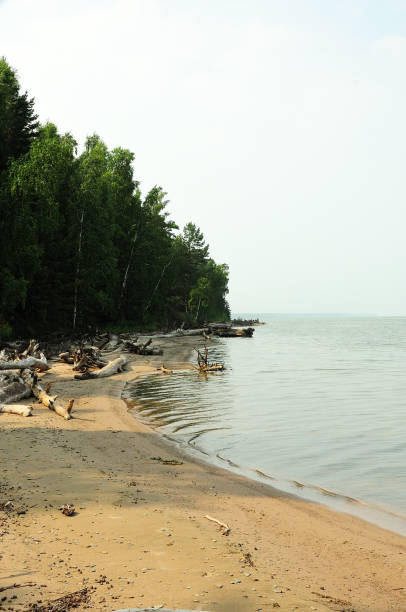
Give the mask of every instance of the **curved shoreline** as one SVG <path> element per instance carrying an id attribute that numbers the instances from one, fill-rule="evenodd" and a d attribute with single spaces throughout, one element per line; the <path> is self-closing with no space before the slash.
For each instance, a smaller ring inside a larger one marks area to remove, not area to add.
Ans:
<path id="1" fill-rule="evenodd" d="M 372 524 L 391 531 L 406 538 L 406 517 L 379 505 L 378 503 L 369 502 L 313 484 L 299 482 L 293 479 L 283 478 L 268 474 L 252 466 L 243 466 L 236 463 L 231 459 L 224 458 L 218 454 L 211 454 L 198 446 L 177 438 L 176 434 L 161 432 L 159 424 L 155 426 L 146 419 L 140 418 L 136 405 L 136 401 L 130 399 L 124 396 L 126 385 L 138 380 L 139 376 L 127 381 L 123 388 L 121 397 L 126 405 L 128 411 L 134 419 L 165 440 L 171 445 L 185 453 L 190 457 L 208 466 L 213 466 L 223 469 L 232 474 L 237 474 L 250 480 L 264 484 L 287 495 L 311 502 L 318 503 L 333 510 L 355 516 Z M 144 372 L 144 376 L 157 375 L 153 372 Z M 134 408 L 130 405 L 131 401 L 134 401 Z"/>
<path id="2" fill-rule="evenodd" d="M 350 515 L 334 512 L 326 507 L 291 496 L 269 486 L 194 459 L 130 416 L 120 395 L 124 383 L 135 375 L 153 370 L 154 364 L 136 359 L 127 372 L 108 379 L 73 381 L 70 366 L 57 363 L 44 377 L 62 399 L 75 397 L 75 418 L 68 422 L 37 406 L 31 419 L 2 414 L 0 447 L 2 498 L 13 499 L 16 506 L 23 505 L 27 511 L 24 515 L 0 513 L 2 522 L 0 587 L 11 583 L 32 581 L 36 586 L 6 591 L 18 599 L 7 601 L 7 606 L 17 610 L 35 600 L 49 600 L 79 589 L 92 587 L 90 609 L 102 610 L 163 605 L 168 608 L 238 612 L 278 607 L 282 610 L 348 610 L 382 612 L 406 609 L 406 588 L 402 562 L 406 554 L 406 539 Z M 232 533 L 225 537 L 205 516 L 209 515 L 229 525 Z M 63 503 L 74 503 L 78 515 L 67 519 L 57 509 Z M 159 458 L 177 460 L 174 465 L 163 463 Z"/>

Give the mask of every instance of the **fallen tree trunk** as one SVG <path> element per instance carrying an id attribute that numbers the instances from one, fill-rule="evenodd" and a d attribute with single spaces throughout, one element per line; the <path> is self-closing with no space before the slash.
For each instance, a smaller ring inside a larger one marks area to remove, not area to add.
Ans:
<path id="1" fill-rule="evenodd" d="M 38 382 L 38 378 L 36 374 L 28 369 L 22 372 L 21 377 L 31 389 L 35 397 L 45 406 L 67 420 L 71 419 L 72 417 L 71 413 L 74 401 L 73 399 L 69 401 L 67 407 L 62 406 L 61 404 L 56 402 L 57 396 L 50 396 L 49 393 L 50 385 L 48 384 L 46 389 L 44 390 Z"/>
<path id="2" fill-rule="evenodd" d="M 0 413 L 4 413 L 15 414 L 20 415 L 26 417 L 31 416 L 32 412 L 32 406 L 27 405 L 9 404 L 10 405 L 5 404 L 1 405 L 0 403 Z"/>
<path id="3" fill-rule="evenodd" d="M 253 327 L 243 328 L 216 328 L 211 328 L 211 332 L 219 337 L 252 337 L 254 332 L 255 331 Z"/>
<path id="4" fill-rule="evenodd" d="M 208 331 L 207 328 L 199 328 L 199 329 L 179 330 L 175 331 L 175 335 L 182 336 L 197 336 L 202 335 Z"/>
<path id="5" fill-rule="evenodd" d="M 47 363 L 45 357 L 38 359 L 31 356 L 25 359 L 17 361 L 10 361 L 6 362 L 0 361 L 0 370 L 12 370 L 21 369 L 19 370 L 28 369 L 37 369 L 41 371 L 45 371 L 50 369 L 50 367 Z"/>
<path id="6" fill-rule="evenodd" d="M 83 380 L 87 379 L 96 378 L 108 377 L 122 371 L 126 365 L 127 361 L 126 357 L 122 355 L 118 358 L 110 362 L 104 367 L 96 372 L 86 372 L 82 374 L 76 375 L 73 377 L 78 380 Z"/>

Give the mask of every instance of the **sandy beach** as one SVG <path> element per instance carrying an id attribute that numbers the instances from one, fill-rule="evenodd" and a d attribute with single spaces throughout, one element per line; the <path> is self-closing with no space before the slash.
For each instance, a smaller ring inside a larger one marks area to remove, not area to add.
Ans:
<path id="1" fill-rule="evenodd" d="M 148 607 L 180 608 L 221 612 L 271 610 L 320 610 L 385 612 L 406 610 L 406 539 L 349 515 L 337 513 L 321 505 L 300 500 L 272 488 L 188 457 L 129 415 L 121 396 L 125 382 L 155 369 L 159 360 L 132 356 L 125 373 L 101 380 L 74 380 L 71 366 L 55 361 L 42 378 L 63 401 L 75 398 L 73 419 L 67 422 L 37 403 L 31 418 L 0 414 L 0 503 L 12 501 L 12 509 L 0 510 L 0 610 L 58 610 L 83 609 L 114 611 L 125 608 Z M 167 367 L 181 366 L 190 353 L 191 340 L 166 342 L 164 362 Z M 75 505 L 76 515 L 67 518 L 57 508 L 66 503 Z M 221 528 L 206 515 L 230 526 L 230 535 L 224 535 Z M 51 601 L 81 591 L 63 606 Z"/>

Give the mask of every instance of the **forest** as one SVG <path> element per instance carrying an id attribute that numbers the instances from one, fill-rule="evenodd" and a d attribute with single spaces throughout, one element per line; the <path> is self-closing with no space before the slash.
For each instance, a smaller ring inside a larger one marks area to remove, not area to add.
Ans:
<path id="1" fill-rule="evenodd" d="M 97 134 L 90 135 L 79 155 L 78 144 L 70 133 L 61 134 L 53 123 L 40 124 L 34 108 L 34 99 L 21 90 L 16 72 L 3 57 L 0 63 L 0 338 L 6 340 L 18 334 L 35 334 L 57 332 L 78 332 L 96 328 L 115 330 L 169 328 L 181 325 L 191 326 L 204 321 L 229 320 L 230 312 L 226 297 L 228 292 L 228 265 L 216 263 L 209 255 L 209 248 L 200 229 L 191 221 L 181 231 L 169 215 L 167 193 L 157 185 L 143 197 L 138 178 L 134 172 L 134 153 L 124 148 L 109 149 Z"/>

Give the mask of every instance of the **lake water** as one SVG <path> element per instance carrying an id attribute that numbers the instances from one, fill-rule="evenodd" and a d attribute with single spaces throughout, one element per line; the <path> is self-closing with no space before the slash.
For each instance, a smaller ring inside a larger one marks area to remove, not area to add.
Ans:
<path id="1" fill-rule="evenodd" d="M 275 478 L 270 484 L 287 491 L 330 504 L 343 510 L 364 516 L 366 511 L 372 520 L 406 535 L 406 479 L 406 318 L 284 317 L 260 316 L 267 324 L 256 327 L 253 338 L 215 339 L 210 352 L 211 360 L 224 362 L 227 369 L 221 373 L 203 376 L 194 371 L 182 371 L 169 376 L 159 374 L 141 378 L 127 386 L 126 394 L 137 417 L 189 449 L 205 453 L 207 458 L 259 479 Z M 376 507 L 388 510 L 382 513 Z"/>

